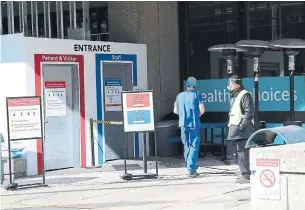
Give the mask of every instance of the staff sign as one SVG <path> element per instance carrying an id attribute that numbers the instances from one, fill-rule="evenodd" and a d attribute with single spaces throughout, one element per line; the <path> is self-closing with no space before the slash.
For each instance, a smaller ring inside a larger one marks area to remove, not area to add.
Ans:
<path id="1" fill-rule="evenodd" d="M 123 91 L 122 94 L 123 107 L 124 127 L 124 132 L 138 132 L 153 131 L 155 130 L 154 123 L 153 100 L 153 91 Z"/>

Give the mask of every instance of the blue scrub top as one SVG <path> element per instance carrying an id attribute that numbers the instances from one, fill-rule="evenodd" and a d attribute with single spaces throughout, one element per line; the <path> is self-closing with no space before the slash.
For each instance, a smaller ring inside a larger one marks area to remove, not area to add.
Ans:
<path id="1" fill-rule="evenodd" d="M 186 91 L 179 93 L 176 99 L 175 106 L 176 104 L 178 108 L 179 122 L 179 127 L 186 127 L 193 128 L 200 127 L 200 115 L 199 104 L 203 104 L 203 100 L 199 92 L 186 90 Z"/>

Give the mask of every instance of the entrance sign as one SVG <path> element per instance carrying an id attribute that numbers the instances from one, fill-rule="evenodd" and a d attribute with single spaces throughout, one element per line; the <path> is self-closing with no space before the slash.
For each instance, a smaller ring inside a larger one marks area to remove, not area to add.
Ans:
<path id="1" fill-rule="evenodd" d="M 105 111 L 122 111 L 122 99 L 121 95 L 122 91 L 122 80 L 120 79 L 105 79 L 104 82 L 105 103 Z"/>
<path id="2" fill-rule="evenodd" d="M 7 116 L 8 130 L 9 140 L 15 140 L 34 139 L 38 139 L 42 138 L 42 133 L 41 98 L 39 97 L 8 97 L 7 100 Z"/>
<path id="3" fill-rule="evenodd" d="M 154 131 L 154 123 L 153 100 L 153 92 L 151 91 L 131 91 L 129 92 L 122 92 L 123 104 L 124 129 L 125 132 L 137 132 Z"/>
<path id="4" fill-rule="evenodd" d="M 67 112 L 66 97 L 66 82 L 64 81 L 48 81 L 44 83 L 45 87 L 45 113 L 46 117 L 59 116 L 65 116 Z"/>
<path id="5" fill-rule="evenodd" d="M 256 180 L 255 178 L 259 198 L 264 199 L 276 200 L 280 200 L 281 197 L 280 192 L 280 179 L 279 160 L 277 159 L 271 159 L 260 158 L 256 159 Z"/>

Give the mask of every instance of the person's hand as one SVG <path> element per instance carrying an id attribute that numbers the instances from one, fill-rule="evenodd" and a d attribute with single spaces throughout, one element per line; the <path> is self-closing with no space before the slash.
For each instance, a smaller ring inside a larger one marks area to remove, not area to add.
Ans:
<path id="1" fill-rule="evenodd" d="M 244 131 L 245 127 L 245 125 L 244 127 L 241 123 L 239 126 L 239 130 L 242 131 Z"/>

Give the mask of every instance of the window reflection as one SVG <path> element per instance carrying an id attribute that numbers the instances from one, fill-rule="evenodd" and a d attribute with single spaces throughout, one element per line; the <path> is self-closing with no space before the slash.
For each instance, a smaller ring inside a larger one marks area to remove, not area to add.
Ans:
<path id="1" fill-rule="evenodd" d="M 187 13 L 185 16 L 187 27 L 186 31 L 187 37 L 183 44 L 187 43 L 185 47 L 187 50 L 186 54 L 188 63 L 181 65 L 188 66 L 186 75 L 195 75 L 198 79 L 218 78 L 224 78 L 226 71 L 223 66 L 224 64 L 221 53 L 210 53 L 206 50 L 213 45 L 227 43 L 234 43 L 239 40 L 246 39 L 271 40 L 281 38 L 305 38 L 305 2 L 275 2 L 265 1 L 263 2 L 188 2 L 182 3 L 186 9 Z M 281 52 L 267 51 L 262 57 L 263 66 L 265 65 L 265 72 L 261 75 L 268 76 L 275 76 L 284 75 L 284 68 L 286 70 L 286 55 Z M 296 69 L 299 65 L 299 71 L 303 71 L 305 64 L 304 53 L 302 52 L 296 57 Z M 244 75 L 249 77 L 254 75 L 251 69 L 251 59 L 247 59 L 244 65 L 246 69 Z M 278 68 L 266 69 L 266 66 L 272 65 Z M 241 69 L 237 64 L 237 68 Z"/>
<path id="2" fill-rule="evenodd" d="M 89 8 L 90 22 L 90 28 L 92 36 L 92 40 L 99 41 L 109 41 L 108 20 L 108 8 L 104 6 L 99 7 Z M 68 38 L 68 28 L 70 28 L 70 17 L 69 6 L 67 2 L 63 2 L 64 8 L 63 14 L 63 18 L 64 38 Z M 51 38 L 57 38 L 57 25 L 56 17 L 55 2 L 50 2 L 52 8 L 50 13 L 51 29 Z M 39 8 L 38 15 L 38 29 L 39 37 L 45 37 L 44 26 L 44 14 L 42 3 Z M 14 27 L 15 33 L 20 33 L 22 29 L 20 29 L 19 6 L 20 6 L 19 2 L 14 2 Z M 83 28 L 83 11 L 79 3 L 76 10 L 76 28 Z M 28 1 L 27 9 L 28 13 L 27 18 L 28 27 L 27 28 L 28 36 L 35 36 L 32 33 L 32 28 L 31 5 Z M 3 34 L 8 34 L 8 20 L 7 15 L 2 15 L 2 22 Z M 7 10 L 6 2 L 2 1 L 1 4 L 2 11 Z M 33 26 L 35 32 L 35 22 Z M 39 5 L 42 2 L 38 2 Z M 7 14 L 7 12 L 4 13 Z"/>

